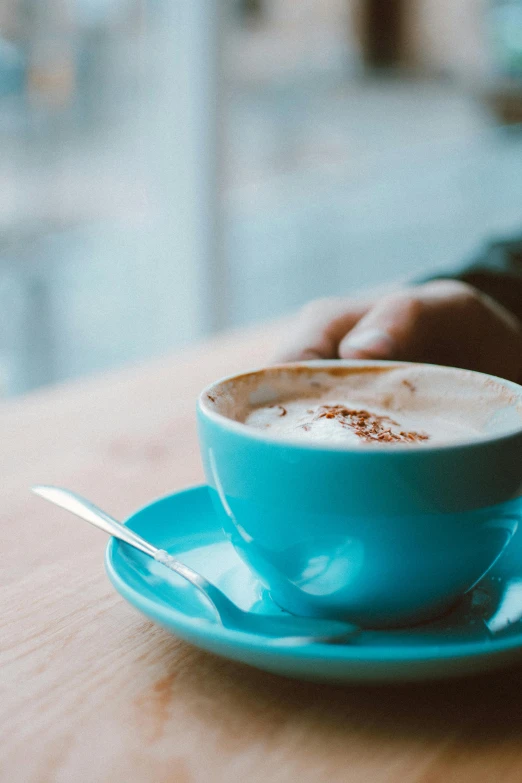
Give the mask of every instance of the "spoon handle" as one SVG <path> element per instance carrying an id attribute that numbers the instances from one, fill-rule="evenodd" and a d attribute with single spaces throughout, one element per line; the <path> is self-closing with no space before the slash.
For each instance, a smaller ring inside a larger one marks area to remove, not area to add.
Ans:
<path id="1" fill-rule="evenodd" d="M 132 546 L 148 555 L 185 579 L 198 589 L 211 604 L 221 617 L 225 610 L 231 616 L 240 611 L 232 602 L 204 577 L 170 555 L 165 550 L 157 548 L 127 527 L 111 517 L 91 502 L 71 491 L 60 487 L 41 485 L 36 485 L 31 488 L 35 494 L 83 519 L 112 536 Z"/>
<path id="2" fill-rule="evenodd" d="M 182 577 L 192 584 L 210 602 L 224 626 L 234 628 L 240 627 L 249 632 L 282 638 L 289 637 L 303 637 L 305 641 L 329 641 L 354 635 L 359 630 L 354 626 L 343 622 L 306 618 L 270 616 L 251 614 L 246 612 L 233 603 L 223 592 L 204 577 L 170 555 L 165 550 L 157 548 L 124 525 L 112 518 L 92 503 L 71 491 L 60 487 L 37 485 L 31 488 L 35 494 L 85 520 L 112 536 L 140 550 Z"/>
<path id="3" fill-rule="evenodd" d="M 90 502 L 73 492 L 59 487 L 37 485 L 32 487 L 33 492 L 52 503 L 70 512 L 119 539 L 153 557 L 158 553 L 158 549 L 125 526 L 121 524 Z"/>

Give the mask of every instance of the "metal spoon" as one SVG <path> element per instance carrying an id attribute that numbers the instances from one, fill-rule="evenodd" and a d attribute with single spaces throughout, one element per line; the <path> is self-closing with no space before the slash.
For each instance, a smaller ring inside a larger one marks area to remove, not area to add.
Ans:
<path id="1" fill-rule="evenodd" d="M 32 491 L 39 496 L 87 521 L 111 535 L 143 552 L 187 580 L 202 593 L 214 608 L 223 626 L 228 628 L 258 635 L 281 638 L 289 638 L 302 644 L 317 642 L 327 643 L 345 640 L 357 634 L 360 630 L 352 624 L 334 620 L 299 617 L 291 615 L 275 616 L 244 611 L 235 604 L 218 588 L 192 569 L 174 558 L 164 550 L 157 548 L 124 525 L 118 522 L 90 502 L 73 492 L 59 487 L 37 485 L 32 487 Z"/>

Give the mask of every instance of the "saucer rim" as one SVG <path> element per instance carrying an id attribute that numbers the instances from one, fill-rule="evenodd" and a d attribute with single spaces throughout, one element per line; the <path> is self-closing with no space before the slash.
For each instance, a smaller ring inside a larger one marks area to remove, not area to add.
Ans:
<path id="1" fill-rule="evenodd" d="M 114 557 L 126 544 L 111 537 L 105 551 L 105 569 L 111 583 L 126 601 L 175 635 L 177 631 L 190 635 L 192 643 L 197 645 L 197 641 L 192 641 L 195 637 L 212 644 L 228 645 L 235 649 L 259 653 L 267 653 L 288 659 L 295 658 L 313 660 L 342 662 L 358 664 L 387 663 L 429 663 L 460 661 L 464 659 L 491 658 L 520 649 L 522 656 L 522 629 L 519 635 L 505 639 L 487 639 L 480 641 L 412 646 L 407 644 L 384 645 L 332 645 L 317 643 L 305 645 L 288 643 L 251 633 L 223 627 L 219 622 L 214 623 L 203 617 L 191 617 L 179 609 L 166 606 L 129 585 L 125 578 L 126 567 L 120 568 Z M 158 497 L 139 508 L 128 517 L 123 524 L 130 524 L 132 530 L 132 521 L 140 514 L 150 512 L 155 506 L 172 501 L 179 497 L 200 496 L 205 492 L 210 502 L 207 484 L 200 484 Z"/>

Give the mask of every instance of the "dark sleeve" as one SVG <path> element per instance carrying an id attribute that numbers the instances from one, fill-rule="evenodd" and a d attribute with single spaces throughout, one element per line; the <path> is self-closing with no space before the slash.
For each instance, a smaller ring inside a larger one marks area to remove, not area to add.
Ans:
<path id="1" fill-rule="evenodd" d="M 522 235 L 508 240 L 500 240 L 491 242 L 476 258 L 459 269 L 451 270 L 446 273 L 435 274 L 425 279 L 421 282 L 438 279 L 458 279 L 471 285 L 490 296 L 503 305 L 522 321 Z"/>

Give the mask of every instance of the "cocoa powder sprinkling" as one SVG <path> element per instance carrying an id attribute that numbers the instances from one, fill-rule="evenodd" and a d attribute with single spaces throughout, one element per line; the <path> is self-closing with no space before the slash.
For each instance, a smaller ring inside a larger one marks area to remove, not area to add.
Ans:
<path id="1" fill-rule="evenodd" d="M 364 409 L 354 409 L 339 405 L 321 405 L 318 410 L 313 420 L 323 419 L 336 420 L 344 427 L 348 428 L 360 439 L 367 442 L 398 442 L 409 443 L 425 441 L 430 437 L 426 434 L 421 432 L 401 430 L 397 432 L 392 430 L 392 426 L 399 427 L 398 423 L 388 416 L 376 414 Z"/>

